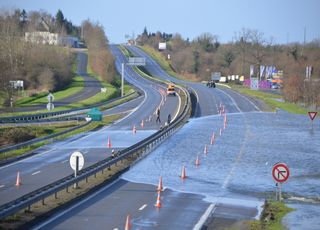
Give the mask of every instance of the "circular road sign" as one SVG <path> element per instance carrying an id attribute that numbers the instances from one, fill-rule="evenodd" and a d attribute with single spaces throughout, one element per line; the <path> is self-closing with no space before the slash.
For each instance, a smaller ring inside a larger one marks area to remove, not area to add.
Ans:
<path id="1" fill-rule="evenodd" d="M 272 169 L 272 175 L 275 181 L 279 182 L 280 183 L 285 182 L 289 177 L 290 173 L 289 169 L 286 164 L 282 163 L 278 163 L 274 165 Z"/>
<path id="2" fill-rule="evenodd" d="M 76 168 L 76 160 L 78 156 L 79 159 L 79 166 L 78 170 L 81 170 L 83 168 L 84 164 L 84 158 L 81 152 L 77 151 L 73 153 L 70 157 L 70 165 L 71 167 L 75 172 Z"/>
<path id="3" fill-rule="evenodd" d="M 49 93 L 47 97 L 49 103 L 54 101 L 54 95 L 51 93 Z"/>
<path id="4" fill-rule="evenodd" d="M 47 110 L 50 111 L 54 109 L 54 104 L 50 102 L 48 103 L 47 104 Z"/>

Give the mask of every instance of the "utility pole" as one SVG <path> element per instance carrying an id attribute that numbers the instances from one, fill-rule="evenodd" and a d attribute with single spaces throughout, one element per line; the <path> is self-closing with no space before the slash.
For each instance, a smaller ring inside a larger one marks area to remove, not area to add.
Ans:
<path id="1" fill-rule="evenodd" d="M 125 96 L 124 95 L 124 68 L 125 64 L 123 63 L 122 62 L 121 69 L 121 97 Z"/>

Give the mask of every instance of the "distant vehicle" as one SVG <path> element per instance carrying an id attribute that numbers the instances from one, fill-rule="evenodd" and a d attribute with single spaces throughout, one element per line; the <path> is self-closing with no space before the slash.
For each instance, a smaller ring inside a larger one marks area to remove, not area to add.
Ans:
<path id="1" fill-rule="evenodd" d="M 175 87 L 173 84 L 169 84 L 167 88 L 167 95 L 171 95 L 176 96 Z"/>
<path id="2" fill-rule="evenodd" d="M 220 82 L 221 76 L 221 72 L 215 72 L 211 74 L 211 81 L 215 82 L 217 82 L 215 83 Z"/>
<path id="3" fill-rule="evenodd" d="M 281 85 L 277 83 L 272 83 L 271 88 L 272 89 L 280 89 L 281 87 Z"/>
<path id="4" fill-rule="evenodd" d="M 207 82 L 207 86 L 211 88 L 215 88 L 216 86 L 215 82 L 212 80 Z"/>

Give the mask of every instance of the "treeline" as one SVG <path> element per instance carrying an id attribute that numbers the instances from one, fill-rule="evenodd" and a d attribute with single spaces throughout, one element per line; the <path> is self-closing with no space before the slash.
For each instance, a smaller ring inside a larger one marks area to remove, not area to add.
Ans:
<path id="1" fill-rule="evenodd" d="M 115 72 L 114 59 L 111 53 L 108 48 L 108 40 L 105 34 L 103 27 L 97 23 L 94 23 L 88 20 L 87 20 L 82 23 L 83 33 L 83 37 L 88 48 L 89 64 L 93 72 L 97 74 L 105 81 L 114 84 L 115 82 Z"/>
<path id="2" fill-rule="evenodd" d="M 139 45 L 148 45 L 157 50 L 159 42 L 167 42 L 167 49 L 161 53 L 166 57 L 170 54 L 170 63 L 173 69 L 178 73 L 190 78 L 201 80 L 209 80 L 212 72 L 221 72 L 223 76 L 232 75 L 242 75 L 248 78 L 250 69 L 250 65 L 254 65 L 257 71 L 260 65 L 270 66 L 274 66 L 279 70 L 283 70 L 284 76 L 283 92 L 286 100 L 293 102 L 303 102 L 307 105 L 315 105 L 320 106 L 320 84 L 319 80 L 320 76 L 320 40 L 313 41 L 304 45 L 298 43 L 283 45 L 274 44 L 272 40 L 267 40 L 262 33 L 257 30 L 243 29 L 235 34 L 233 42 L 225 44 L 219 43 L 218 36 L 209 33 L 205 33 L 197 37 L 191 41 L 183 38 L 180 34 L 168 35 L 160 32 L 154 33 L 148 33 L 146 27 L 142 34 L 138 36 L 137 40 Z M 312 66 L 313 68 L 310 81 L 305 81 L 306 66 Z M 254 74 L 258 76 L 258 71 Z"/>
<path id="3" fill-rule="evenodd" d="M 15 97 L 15 91 L 9 81 L 24 80 L 24 89 L 29 92 L 52 91 L 58 90 L 64 87 L 70 83 L 73 77 L 71 69 L 72 69 L 73 57 L 69 50 L 61 47 L 37 44 L 25 42 L 24 37 L 25 32 L 39 29 L 42 23 L 43 19 L 55 25 L 55 28 L 61 28 L 59 22 L 52 16 L 44 12 L 34 12 L 27 13 L 24 11 L 17 10 L 13 13 L 7 12 L 0 12 L 0 90 L 5 98 L 4 105 L 8 107 L 10 99 Z"/>

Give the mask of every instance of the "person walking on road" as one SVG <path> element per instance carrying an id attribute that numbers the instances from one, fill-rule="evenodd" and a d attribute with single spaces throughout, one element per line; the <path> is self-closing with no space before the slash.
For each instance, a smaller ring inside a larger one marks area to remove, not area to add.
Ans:
<path id="1" fill-rule="evenodd" d="M 156 112 L 157 117 L 156 122 L 157 124 L 158 122 L 161 123 L 160 116 L 160 108 L 158 108 Z"/>
<path id="2" fill-rule="evenodd" d="M 167 122 L 169 126 L 171 122 L 171 114 L 168 114 Z"/>

